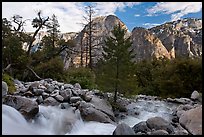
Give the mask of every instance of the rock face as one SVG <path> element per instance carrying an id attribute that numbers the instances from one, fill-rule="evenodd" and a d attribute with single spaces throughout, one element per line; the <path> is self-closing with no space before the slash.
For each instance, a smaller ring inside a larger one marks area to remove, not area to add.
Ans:
<path id="1" fill-rule="evenodd" d="M 17 110 L 23 115 L 24 115 L 26 119 L 30 119 L 34 117 L 39 111 L 38 103 L 35 101 L 31 100 L 27 98 L 24 98 L 20 96 L 15 96 L 7 95 L 4 101 L 4 105 L 5 104 L 9 106 L 13 107 Z"/>
<path id="2" fill-rule="evenodd" d="M 153 33 L 161 40 L 163 44 L 171 55 L 172 58 L 183 57 L 201 57 L 202 55 L 202 20 L 200 19 L 196 19 L 191 18 L 187 19 L 184 19 L 166 23 L 159 26 L 154 27 L 150 29 L 149 30 Z"/>
<path id="3" fill-rule="evenodd" d="M 171 59 L 181 57 L 202 57 L 202 19 L 196 19 L 190 18 L 188 19 L 184 19 L 166 23 L 160 25 L 149 29 L 135 27 L 130 34 L 128 30 L 125 36 L 126 37 L 131 36 L 133 44 L 132 43 L 132 48 L 136 54 L 134 60 L 137 61 L 154 57 L 155 58 L 161 58 L 165 57 Z M 114 26 L 120 24 L 124 29 L 129 30 L 126 26 L 119 18 L 113 15 L 107 16 L 101 16 L 94 18 L 92 24 L 93 28 L 92 39 L 92 46 L 95 46 L 91 53 L 94 55 L 93 60 L 93 64 L 97 63 L 98 60 L 102 58 L 103 48 L 105 44 L 104 40 L 108 37 L 112 35 L 111 32 L 113 30 Z M 87 24 L 82 31 L 77 34 L 74 39 L 76 45 L 73 50 L 83 51 L 83 58 L 82 60 L 84 65 L 89 62 L 89 56 L 86 61 L 86 54 L 88 57 L 88 36 L 87 32 L 90 24 Z M 64 65 L 65 63 L 66 68 L 73 64 L 77 66 L 81 63 L 80 54 L 71 54 L 69 55 L 65 52 L 66 55 L 63 55 Z"/>
<path id="4" fill-rule="evenodd" d="M 126 124 L 124 123 L 120 123 L 122 124 L 119 124 L 116 128 L 113 133 L 113 135 L 135 135 L 135 133 L 133 129 Z"/>
<path id="5" fill-rule="evenodd" d="M 92 46 L 94 45 L 94 48 L 92 52 L 93 55 L 98 55 L 94 57 L 93 58 L 93 64 L 94 64 L 101 58 L 102 58 L 103 47 L 105 43 L 104 44 L 104 40 L 108 37 L 112 35 L 111 31 L 113 30 L 114 26 L 120 24 L 124 29 L 128 30 L 127 26 L 117 17 L 113 15 L 108 15 L 110 16 L 101 16 L 94 18 L 92 24 L 93 28 L 92 39 L 93 39 Z M 84 28 L 78 35 L 75 40 L 77 45 L 75 48 L 77 49 L 75 50 L 80 50 L 81 52 L 81 40 L 82 42 L 82 50 L 84 51 L 83 58 L 84 65 L 85 65 L 86 59 L 86 48 L 88 45 L 87 43 L 88 39 L 88 35 L 87 35 L 89 24 L 87 24 Z M 75 65 L 79 65 L 80 63 L 80 54 L 76 54 L 71 57 Z M 127 32 L 126 36 L 130 36 L 130 34 L 131 33 Z M 88 61 L 89 63 L 89 59 L 88 57 Z M 71 60 L 70 61 L 71 63 Z"/>
<path id="6" fill-rule="evenodd" d="M 195 135 L 202 135 L 202 105 L 199 107 L 197 107 L 193 109 L 191 109 L 187 111 L 182 114 L 179 120 L 179 123 L 192 134 Z"/>
<path id="7" fill-rule="evenodd" d="M 135 54 L 135 61 L 140 61 L 146 59 L 150 59 L 154 57 L 158 58 L 162 58 L 165 57 L 170 59 L 170 56 L 167 50 L 163 44 L 162 43 L 160 39 L 158 38 L 151 32 L 146 29 L 138 27 L 137 27 L 133 29 L 132 34 L 132 39 L 133 43 L 132 47 Z"/>

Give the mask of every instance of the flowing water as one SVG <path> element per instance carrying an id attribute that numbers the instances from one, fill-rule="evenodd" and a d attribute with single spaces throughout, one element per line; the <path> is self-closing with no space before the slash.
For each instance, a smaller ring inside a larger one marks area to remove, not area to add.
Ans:
<path id="1" fill-rule="evenodd" d="M 69 109 L 61 109 L 57 107 L 49 106 L 39 106 L 39 113 L 33 121 L 27 122 L 21 114 L 15 109 L 11 107 L 6 105 L 2 105 L 2 134 L 5 135 L 13 135 L 11 134 L 21 135 L 25 134 L 30 135 L 54 135 L 58 134 L 74 135 L 111 135 L 116 127 L 116 125 L 109 124 L 96 122 L 94 121 L 86 122 L 82 120 L 79 111 L 74 112 L 71 108 Z M 151 117 L 156 116 L 160 116 L 167 120 L 171 118 L 172 109 L 176 106 L 160 101 L 151 101 L 139 100 L 135 103 L 132 103 L 127 106 L 128 110 L 128 114 L 124 119 L 119 119 L 119 123 L 123 122 L 127 124 L 131 127 L 140 122 L 146 120 Z M 134 115 L 136 111 L 137 115 Z"/>

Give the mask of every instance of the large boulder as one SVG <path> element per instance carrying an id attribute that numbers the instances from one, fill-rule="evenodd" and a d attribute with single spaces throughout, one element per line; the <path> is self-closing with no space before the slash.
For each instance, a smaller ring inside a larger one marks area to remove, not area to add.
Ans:
<path id="1" fill-rule="evenodd" d="M 3 98 L 6 94 L 7 96 L 8 90 L 8 86 L 6 82 L 2 81 L 2 96 Z"/>
<path id="2" fill-rule="evenodd" d="M 119 124 L 116 128 L 113 133 L 113 135 L 135 135 L 135 133 L 133 129 L 126 124 L 124 123 L 120 123 L 122 124 Z"/>
<path id="3" fill-rule="evenodd" d="M 94 108 L 94 105 L 90 103 L 86 103 L 85 101 L 81 101 L 78 107 L 78 108 L 80 111 L 82 119 L 83 119 L 87 121 L 96 121 L 104 123 L 114 123 L 107 114 L 103 113 L 104 112 L 97 110 L 98 109 Z"/>
<path id="4" fill-rule="evenodd" d="M 150 129 L 161 130 L 159 129 L 164 130 L 165 130 L 169 133 L 173 133 L 174 131 L 172 126 L 169 122 L 164 119 L 160 117 L 154 117 L 150 118 L 146 121 L 147 125 Z"/>
<path id="5" fill-rule="evenodd" d="M 146 121 L 142 121 L 132 127 L 132 129 L 133 129 L 135 133 L 141 132 L 142 133 L 146 133 L 151 131 L 147 126 Z"/>
<path id="6" fill-rule="evenodd" d="M 195 135 L 202 135 L 202 105 L 193 109 L 191 109 L 183 113 L 179 119 L 179 123 L 192 134 Z"/>
<path id="7" fill-rule="evenodd" d="M 95 109 L 96 109 L 108 115 L 111 119 L 111 120 L 115 121 L 115 117 L 113 111 L 112 112 L 112 107 L 109 103 L 109 102 L 106 101 L 106 100 L 98 98 L 99 97 L 93 96 L 90 102 L 90 103 L 94 105 Z"/>
<path id="8" fill-rule="evenodd" d="M 57 100 L 52 97 L 49 97 L 44 100 L 44 105 L 51 106 L 58 106 L 60 104 Z"/>
<path id="9" fill-rule="evenodd" d="M 24 115 L 26 119 L 30 119 L 34 117 L 39 111 L 38 103 L 36 101 L 26 98 L 19 96 L 15 96 L 7 95 L 4 101 L 4 105 L 5 104 L 14 108 L 19 111 L 22 115 Z"/>

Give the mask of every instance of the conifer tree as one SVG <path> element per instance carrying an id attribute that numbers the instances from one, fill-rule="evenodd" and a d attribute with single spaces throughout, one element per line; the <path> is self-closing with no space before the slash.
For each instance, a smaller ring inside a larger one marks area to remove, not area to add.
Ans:
<path id="1" fill-rule="evenodd" d="M 116 26 L 115 26 L 113 31 L 112 32 L 113 36 L 108 37 L 105 42 L 105 46 L 103 48 L 104 52 L 103 55 L 104 59 L 98 64 L 100 64 L 99 69 L 100 72 L 99 77 L 100 84 L 104 86 L 104 90 L 110 91 L 114 91 L 114 101 L 116 104 L 117 97 L 117 93 L 120 92 L 124 92 L 128 90 L 130 88 L 128 82 L 131 78 L 132 77 L 131 72 L 131 68 L 132 64 L 131 60 L 132 56 L 131 55 L 132 51 L 130 49 L 131 44 L 130 37 L 129 38 L 125 38 L 126 30 L 122 28 L 120 24 Z"/>

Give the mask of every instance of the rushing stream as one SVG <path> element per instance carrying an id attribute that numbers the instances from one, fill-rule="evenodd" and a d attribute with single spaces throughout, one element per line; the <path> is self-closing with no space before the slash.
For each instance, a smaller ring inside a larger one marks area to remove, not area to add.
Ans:
<path id="1" fill-rule="evenodd" d="M 111 135 L 116 127 L 116 125 L 109 124 L 96 122 L 94 121 L 86 122 L 82 120 L 79 111 L 74 112 L 71 108 L 69 109 L 61 109 L 56 107 L 48 106 L 39 106 L 39 112 L 34 121 L 27 122 L 21 114 L 15 109 L 11 107 L 6 105 L 2 105 L 2 130 L 3 128 L 2 134 L 5 135 L 11 134 L 20 135 L 26 134 L 31 135 L 45 134 L 50 135 L 57 134 L 61 134 L 72 135 L 70 134 L 79 135 L 92 135 L 96 134 L 107 135 Z M 124 118 L 119 119 L 119 123 L 124 122 L 131 127 L 140 122 L 146 120 L 151 117 L 160 116 L 167 120 L 171 118 L 172 109 L 176 107 L 172 104 L 161 101 L 153 101 L 139 100 L 135 103 L 132 103 L 127 106 L 128 111 L 128 115 Z"/>

